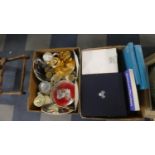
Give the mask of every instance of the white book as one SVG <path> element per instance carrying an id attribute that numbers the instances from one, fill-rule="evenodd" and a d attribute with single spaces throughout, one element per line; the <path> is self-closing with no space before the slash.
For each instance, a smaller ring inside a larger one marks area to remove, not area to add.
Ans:
<path id="1" fill-rule="evenodd" d="M 129 69 L 126 71 L 125 72 L 126 81 L 128 90 L 129 103 L 130 111 L 139 111 L 140 109 L 138 94 L 135 80 L 133 69 Z"/>
<path id="2" fill-rule="evenodd" d="M 112 48 L 108 49 L 87 49 L 82 51 L 82 74 L 84 75 L 91 74 L 95 74 L 112 73 L 117 73 L 118 71 L 118 64 L 116 48 Z"/>

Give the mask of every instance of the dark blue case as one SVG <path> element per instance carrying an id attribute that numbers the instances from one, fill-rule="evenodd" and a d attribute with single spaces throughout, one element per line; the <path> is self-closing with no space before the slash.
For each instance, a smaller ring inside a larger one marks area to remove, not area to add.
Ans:
<path id="1" fill-rule="evenodd" d="M 82 116 L 87 117 L 123 117 L 127 116 L 128 112 L 127 103 L 128 102 L 124 81 L 123 75 L 120 73 L 110 73 L 106 74 L 102 74 L 86 75 L 82 75 L 81 80 L 81 112 Z"/>

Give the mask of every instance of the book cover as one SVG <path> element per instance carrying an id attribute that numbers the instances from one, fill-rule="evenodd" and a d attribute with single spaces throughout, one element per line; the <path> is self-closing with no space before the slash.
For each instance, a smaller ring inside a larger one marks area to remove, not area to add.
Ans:
<path id="1" fill-rule="evenodd" d="M 136 59 L 138 66 L 139 71 L 141 80 L 140 86 L 139 88 L 143 90 L 148 89 L 149 89 L 149 82 L 147 69 L 145 65 L 143 54 L 141 45 L 135 45 L 134 47 L 135 51 Z"/>
<path id="2" fill-rule="evenodd" d="M 125 92 L 125 84 L 123 78 L 123 74 L 119 73 L 110 73 L 106 74 L 100 74 L 86 75 L 82 75 L 81 80 L 81 112 L 82 116 L 89 117 L 110 117 L 108 118 L 115 117 L 126 117 L 128 113 L 128 107 L 127 102 L 128 100 L 127 95 Z"/>
<path id="3" fill-rule="evenodd" d="M 110 48 L 108 49 L 87 49 L 82 51 L 82 73 L 83 75 L 94 74 L 113 73 L 118 72 L 118 68 L 117 53 L 116 48 Z"/>
<path id="4" fill-rule="evenodd" d="M 124 72 L 127 86 L 129 101 L 129 105 L 130 111 L 139 111 L 140 109 L 138 95 L 137 89 L 135 81 L 134 74 L 132 69 L 129 69 Z"/>
<path id="5" fill-rule="evenodd" d="M 123 52 L 124 60 L 126 68 L 127 69 L 133 69 L 134 74 L 136 83 L 136 85 L 140 85 L 141 81 L 140 82 L 141 78 L 140 80 L 140 75 L 137 62 L 136 59 L 135 53 L 134 51 L 134 47 L 133 43 L 127 43 L 129 44 L 125 47 Z"/>

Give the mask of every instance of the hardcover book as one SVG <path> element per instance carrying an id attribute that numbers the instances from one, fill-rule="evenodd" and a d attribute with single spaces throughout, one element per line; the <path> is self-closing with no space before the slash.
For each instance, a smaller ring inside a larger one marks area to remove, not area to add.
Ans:
<path id="1" fill-rule="evenodd" d="M 130 111 L 139 111 L 140 109 L 138 96 L 137 89 L 135 81 L 134 74 L 132 69 L 129 69 L 125 71 L 125 75 L 127 87 L 128 92 L 129 104 Z"/>
<path id="2" fill-rule="evenodd" d="M 118 72 L 118 66 L 117 57 L 117 53 L 116 48 L 110 48 L 108 49 L 93 49 L 83 50 L 82 53 L 82 73 L 83 75 L 94 74 L 99 74 L 110 73 L 114 73 Z"/>
<path id="3" fill-rule="evenodd" d="M 124 49 L 123 54 L 126 67 L 126 69 L 133 69 L 134 74 L 136 83 L 136 85 L 140 85 L 141 82 L 140 75 L 137 62 L 136 59 L 135 50 L 134 52 L 134 47 L 133 43 L 128 43 L 128 44 Z"/>
<path id="4" fill-rule="evenodd" d="M 81 112 L 82 116 L 87 117 L 123 117 L 127 116 L 128 112 L 127 103 L 127 97 L 125 93 L 125 87 L 123 79 L 123 75 L 120 73 L 110 73 L 106 74 L 100 74 L 86 75 L 82 75 L 81 80 Z"/>
<path id="5" fill-rule="evenodd" d="M 145 64 L 143 54 L 141 45 L 136 45 L 134 46 L 136 58 L 137 62 L 140 75 L 141 82 L 140 83 L 140 89 L 145 90 L 145 89 L 149 89 L 149 82 L 147 69 Z"/>

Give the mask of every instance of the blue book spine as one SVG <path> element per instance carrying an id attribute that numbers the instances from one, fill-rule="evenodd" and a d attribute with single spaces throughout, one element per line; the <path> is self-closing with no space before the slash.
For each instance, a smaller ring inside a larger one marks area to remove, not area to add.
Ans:
<path id="1" fill-rule="evenodd" d="M 124 72 L 126 80 L 128 92 L 129 101 L 129 105 L 130 111 L 135 111 L 135 107 L 133 94 L 131 81 L 130 76 L 129 70 L 128 70 Z"/>
<path id="2" fill-rule="evenodd" d="M 134 47 L 133 43 L 128 43 L 128 44 L 124 49 L 123 54 L 125 62 L 126 68 L 127 69 L 133 69 L 134 74 L 136 83 L 136 85 L 140 85 L 141 81 L 140 82 L 141 78 L 140 80 L 140 74 L 138 69 L 138 65 L 136 59 L 135 53 L 134 51 Z"/>
<path id="3" fill-rule="evenodd" d="M 140 85 L 140 89 L 144 90 L 145 89 L 149 89 L 149 81 L 147 69 L 144 61 L 143 53 L 141 45 L 136 45 L 134 46 L 136 58 L 137 61 L 140 74 L 141 81 Z"/>

